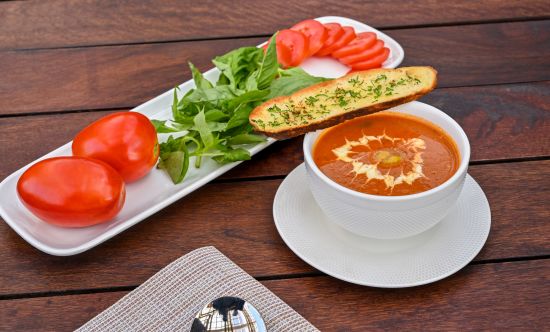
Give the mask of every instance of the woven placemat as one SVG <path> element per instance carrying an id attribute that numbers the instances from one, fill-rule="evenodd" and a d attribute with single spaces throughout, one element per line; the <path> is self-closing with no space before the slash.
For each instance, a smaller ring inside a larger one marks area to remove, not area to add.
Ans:
<path id="1" fill-rule="evenodd" d="M 189 331 L 195 315 L 210 301 L 221 296 L 237 296 L 249 302 L 261 313 L 269 332 L 288 331 L 319 331 L 311 324 L 274 294 L 236 265 L 214 247 L 204 247 L 193 251 L 183 256 L 160 271 L 140 286 L 81 327 L 76 331 Z"/>

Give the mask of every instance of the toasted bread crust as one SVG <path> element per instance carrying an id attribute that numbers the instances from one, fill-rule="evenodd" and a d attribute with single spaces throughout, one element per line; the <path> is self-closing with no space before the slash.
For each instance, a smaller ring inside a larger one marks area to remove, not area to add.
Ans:
<path id="1" fill-rule="evenodd" d="M 348 111 L 344 113 L 333 115 L 321 121 L 310 123 L 306 125 L 297 125 L 290 127 L 278 129 L 270 128 L 267 130 L 261 128 L 252 120 L 256 118 L 261 118 L 261 115 L 267 106 L 282 102 L 299 95 L 306 94 L 309 92 L 319 90 L 324 87 L 329 87 L 334 85 L 336 81 L 347 79 L 348 75 L 339 79 L 320 83 L 301 90 L 289 96 L 283 96 L 274 98 L 259 106 L 251 112 L 249 119 L 256 132 L 263 133 L 264 135 L 278 139 L 285 139 L 295 137 L 313 131 L 330 127 L 351 119 L 381 111 L 415 100 L 435 89 L 437 82 L 437 71 L 431 67 L 423 67 L 433 71 L 434 79 L 432 83 L 416 93 L 399 98 L 383 102 L 379 102 L 366 107 Z M 387 71 L 387 69 L 376 69 L 362 72 L 354 72 L 353 75 L 364 73 L 374 73 Z"/>
<path id="2" fill-rule="evenodd" d="M 334 126 L 345 121 L 350 120 L 354 118 L 371 114 L 391 108 L 417 99 L 424 95 L 425 93 L 406 97 L 383 103 L 377 104 L 371 107 L 362 108 L 330 118 L 322 122 L 310 124 L 308 125 L 285 130 L 278 132 L 260 132 L 265 135 L 277 139 L 286 139 L 302 135 L 314 131 Z"/>

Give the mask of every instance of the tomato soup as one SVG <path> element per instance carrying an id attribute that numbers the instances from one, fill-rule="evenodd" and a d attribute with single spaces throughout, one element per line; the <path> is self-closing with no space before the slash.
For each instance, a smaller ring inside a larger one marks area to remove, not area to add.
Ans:
<path id="1" fill-rule="evenodd" d="M 431 189 L 445 182 L 456 172 L 460 163 L 460 157 L 456 144 L 452 138 L 440 128 L 431 122 L 415 116 L 386 111 L 350 120 L 326 130 L 318 137 L 313 150 L 313 159 L 322 172 L 334 181 L 353 190 L 368 194 L 390 196 L 410 195 Z"/>

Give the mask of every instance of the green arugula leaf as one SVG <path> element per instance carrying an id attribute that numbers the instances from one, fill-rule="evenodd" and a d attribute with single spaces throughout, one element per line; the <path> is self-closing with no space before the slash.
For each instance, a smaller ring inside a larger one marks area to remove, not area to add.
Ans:
<path id="1" fill-rule="evenodd" d="M 238 149 L 227 149 L 226 151 L 222 151 L 222 154 L 218 156 L 211 158 L 220 164 L 226 164 L 232 162 L 247 160 L 250 160 L 251 158 L 249 151 L 245 149 L 241 148 L 236 148 Z"/>
<path id="2" fill-rule="evenodd" d="M 205 117 L 206 121 L 211 122 L 218 122 L 225 121 L 229 119 L 229 117 L 226 113 L 219 109 L 211 109 L 205 112 Z"/>
<path id="3" fill-rule="evenodd" d="M 193 117 L 197 114 L 199 110 L 204 109 L 207 103 L 198 101 L 194 101 L 190 100 L 194 94 L 196 89 L 191 89 L 178 101 L 176 108 L 172 107 L 172 111 L 174 119 L 174 121 L 178 122 L 189 123 L 193 123 Z"/>
<path id="4" fill-rule="evenodd" d="M 194 118 L 194 127 L 199 133 L 201 139 L 203 143 L 203 150 L 207 150 L 214 145 L 215 141 L 211 130 L 206 121 L 204 111 L 200 111 Z"/>
<path id="5" fill-rule="evenodd" d="M 245 104 L 258 101 L 264 101 L 266 97 L 269 93 L 269 90 L 254 90 L 250 91 L 247 91 L 242 94 L 231 99 L 227 99 L 225 103 L 226 107 L 231 110 L 234 110 L 242 104 Z"/>
<path id="6" fill-rule="evenodd" d="M 161 150 L 159 158 L 159 163 L 157 167 L 166 171 L 175 184 L 182 182 L 189 168 L 189 155 L 185 140 L 183 136 L 175 140 L 171 135 L 166 142 L 160 144 Z"/>
<path id="7" fill-rule="evenodd" d="M 171 106 L 173 117 L 175 118 L 177 115 L 178 101 L 177 90 L 179 90 L 179 88 L 177 87 L 175 87 L 173 93 L 173 101 Z"/>
<path id="8" fill-rule="evenodd" d="M 222 100 L 234 98 L 237 95 L 235 89 L 230 86 L 226 85 L 223 85 L 204 89 L 195 89 L 192 93 L 185 97 L 187 103 L 201 105 L 204 107 L 208 104 L 215 106 Z M 184 108 L 185 104 L 182 104 L 182 108 Z"/>
<path id="9" fill-rule="evenodd" d="M 280 67 L 277 58 L 276 43 L 272 42 L 273 43 L 269 43 L 268 47 L 264 55 L 263 60 L 258 70 L 257 81 L 257 89 L 264 89 L 268 88 L 277 75 Z M 276 40 L 277 32 L 271 38 L 272 41 Z"/>
<path id="10" fill-rule="evenodd" d="M 280 77 L 274 80 L 271 85 L 270 89 L 271 89 L 268 99 L 280 96 L 287 96 L 297 91 L 315 84 L 329 80 L 327 78 L 311 76 L 302 69 L 298 67 L 283 70 L 279 70 Z"/>
<path id="11" fill-rule="evenodd" d="M 192 125 L 187 123 L 182 123 L 169 121 L 151 120 L 151 121 L 157 132 L 158 133 L 172 133 L 184 131 L 190 129 Z"/>
<path id="12" fill-rule="evenodd" d="M 226 103 L 226 107 L 231 110 L 232 114 L 227 123 L 226 131 L 227 130 L 243 125 L 248 122 L 248 118 L 252 110 L 256 105 L 265 100 L 266 96 L 269 94 L 269 90 L 253 90 L 255 91 L 250 91 L 230 100 Z"/>
<path id="13" fill-rule="evenodd" d="M 224 139 L 226 141 L 232 137 L 235 136 L 243 134 L 248 134 L 253 133 L 254 129 L 248 121 L 247 122 L 242 124 L 238 126 L 227 129 L 222 132 L 219 133 L 219 137 L 220 139 Z"/>
<path id="14" fill-rule="evenodd" d="M 221 72 L 220 78 L 217 84 L 221 86 L 224 81 L 228 81 L 231 86 L 235 88 L 244 89 L 248 76 L 258 68 L 258 64 L 263 56 L 263 50 L 256 47 L 244 47 L 232 51 L 222 56 L 219 56 L 213 59 L 213 63 Z"/>
<path id="15" fill-rule="evenodd" d="M 244 133 L 246 134 L 241 134 L 233 136 L 227 139 L 227 144 L 230 145 L 239 145 L 248 144 L 261 143 L 266 141 L 265 137 L 260 135 L 252 134 Z"/>
<path id="16" fill-rule="evenodd" d="M 227 123 L 217 122 L 207 122 L 207 124 L 211 132 L 218 132 L 223 131 L 226 129 L 227 125 Z"/>
<path id="17" fill-rule="evenodd" d="M 265 89 L 269 87 L 271 83 L 278 73 L 279 65 L 277 60 L 277 56 L 275 43 L 269 43 L 268 47 L 266 51 L 263 55 L 262 59 L 257 70 L 252 73 L 248 78 L 246 82 L 246 89 L 249 90 Z M 276 34 L 270 39 L 275 41 Z"/>
<path id="18" fill-rule="evenodd" d="M 213 86 L 211 82 L 204 78 L 201 72 L 190 62 L 188 64 L 190 68 L 195 85 L 198 90 L 210 89 L 214 87 Z"/>
<path id="19" fill-rule="evenodd" d="M 229 120 L 225 129 L 226 130 L 228 130 L 242 125 L 246 123 L 248 123 L 248 119 L 251 112 L 253 108 L 251 106 L 244 104 L 240 104 L 240 106 L 234 111 L 233 115 Z"/>
<path id="20" fill-rule="evenodd" d="M 228 77 L 226 76 L 222 73 L 220 73 L 219 77 L 216 83 L 217 86 L 224 85 L 229 85 L 231 83 Z"/>

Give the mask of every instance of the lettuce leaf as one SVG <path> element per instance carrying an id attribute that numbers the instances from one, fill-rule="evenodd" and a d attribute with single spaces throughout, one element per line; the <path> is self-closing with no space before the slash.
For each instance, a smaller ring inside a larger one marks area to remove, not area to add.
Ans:
<path id="1" fill-rule="evenodd" d="M 268 95 L 268 99 L 280 96 L 287 96 L 297 91 L 318 83 L 330 80 L 326 78 L 311 76 L 302 69 L 297 67 L 284 70 L 280 70 L 279 73 L 280 77 L 272 81 L 270 88 L 270 94 Z"/>
<path id="2" fill-rule="evenodd" d="M 260 104 L 274 97 L 288 95 L 298 90 L 326 80 L 325 78 L 311 76 L 299 68 L 281 69 L 277 59 L 275 43 L 270 43 L 266 51 L 256 47 L 243 47 L 214 58 L 212 62 L 220 70 L 220 76 L 215 83 L 210 81 L 190 62 L 189 66 L 195 87 L 182 96 L 178 95 L 179 88 L 174 89 L 172 108 L 173 120 L 167 121 L 152 120 L 158 133 L 167 134 L 180 132 L 179 137 L 169 136 L 167 141 L 160 145 L 160 157 L 158 168 L 165 170 L 175 184 L 182 182 L 188 170 L 190 157 L 195 157 L 195 167 L 200 167 L 202 158 L 211 158 L 219 164 L 223 164 L 250 159 L 250 152 L 240 146 L 265 142 L 265 136 L 254 134 L 248 119 L 251 111 Z"/>

